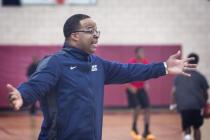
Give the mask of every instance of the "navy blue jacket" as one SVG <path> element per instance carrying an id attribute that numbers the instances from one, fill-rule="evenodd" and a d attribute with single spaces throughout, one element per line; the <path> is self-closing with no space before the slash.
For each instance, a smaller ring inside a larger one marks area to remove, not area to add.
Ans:
<path id="1" fill-rule="evenodd" d="M 49 114 L 50 108 L 47 102 L 48 95 L 52 94 L 56 96 L 56 108 L 57 106 L 56 124 L 57 140 L 101 140 L 102 132 L 103 108 L 104 86 L 106 84 L 118 84 L 141 80 L 145 80 L 165 75 L 165 68 L 163 63 L 156 63 L 144 65 L 145 64 L 123 64 L 107 61 L 102 59 L 97 56 L 88 54 L 79 49 L 70 46 L 66 44 L 62 50 L 42 60 L 38 67 L 38 69 L 28 82 L 21 84 L 18 88 L 24 100 L 24 106 L 34 103 L 36 100 L 40 100 L 44 118 L 42 125 L 41 131 L 39 136 L 39 140 L 47 140 L 47 136 L 49 128 L 52 123 L 49 118 Z"/>

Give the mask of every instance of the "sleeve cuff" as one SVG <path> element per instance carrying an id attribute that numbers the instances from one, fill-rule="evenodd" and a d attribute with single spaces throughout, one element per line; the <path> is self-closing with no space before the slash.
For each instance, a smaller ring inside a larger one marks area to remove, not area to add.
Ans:
<path id="1" fill-rule="evenodd" d="M 20 85 L 18 88 L 18 90 L 20 93 L 23 100 L 23 107 L 26 107 L 30 105 L 31 104 L 29 103 L 33 101 L 30 101 L 29 94 L 27 94 L 26 89 L 22 86 L 24 85 Z"/>
<path id="2" fill-rule="evenodd" d="M 167 67 L 168 69 L 167 63 L 165 62 L 163 62 L 165 69 L 165 74 L 167 75 L 169 73 Z"/>

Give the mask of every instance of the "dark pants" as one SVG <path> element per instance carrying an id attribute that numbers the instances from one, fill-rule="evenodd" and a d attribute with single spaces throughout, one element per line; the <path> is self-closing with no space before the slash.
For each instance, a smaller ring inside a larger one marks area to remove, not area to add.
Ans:
<path id="1" fill-rule="evenodd" d="M 137 106 L 141 106 L 143 108 L 148 108 L 150 105 L 150 103 L 147 93 L 144 88 L 140 88 L 142 89 L 138 89 L 137 92 L 138 93 L 132 93 L 128 88 L 127 90 L 128 106 L 130 108 L 136 108 Z"/>
<path id="2" fill-rule="evenodd" d="M 182 129 L 185 130 L 188 128 L 190 128 L 192 125 L 194 129 L 198 129 L 202 126 L 203 122 L 203 116 L 201 114 L 201 110 L 185 110 L 180 112 L 182 121 Z"/>

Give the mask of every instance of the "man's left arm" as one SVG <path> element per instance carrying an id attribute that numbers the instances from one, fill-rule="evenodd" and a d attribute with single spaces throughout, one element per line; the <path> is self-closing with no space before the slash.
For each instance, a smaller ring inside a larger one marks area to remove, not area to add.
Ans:
<path id="1" fill-rule="evenodd" d="M 147 80 L 152 78 L 156 78 L 158 77 L 166 74 L 165 68 L 163 63 L 144 64 L 123 64 L 114 62 L 104 61 L 105 80 L 105 84 L 111 84 L 116 83 L 114 84 L 121 83 L 126 83 L 134 81 L 142 81 Z"/>
<path id="2" fill-rule="evenodd" d="M 195 69 L 197 65 L 193 64 L 189 64 L 188 61 L 192 60 L 194 58 L 178 59 L 181 54 L 179 50 L 176 54 L 170 56 L 167 61 L 158 63 L 146 64 L 124 64 L 113 62 L 103 60 L 104 71 L 105 75 L 105 84 L 122 83 L 126 83 L 134 81 L 142 81 L 154 78 L 168 74 L 180 74 L 188 76 L 190 76 L 190 74 L 186 73 L 185 70 L 188 70 Z"/>

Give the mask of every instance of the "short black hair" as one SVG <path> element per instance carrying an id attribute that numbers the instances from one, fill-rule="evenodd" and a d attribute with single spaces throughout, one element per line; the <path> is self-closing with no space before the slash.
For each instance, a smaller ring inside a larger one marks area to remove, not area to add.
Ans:
<path id="1" fill-rule="evenodd" d="M 195 53 L 191 53 L 188 55 L 188 59 L 189 58 L 193 57 L 194 59 L 195 60 L 191 60 L 190 59 L 189 64 L 198 64 L 199 60 L 199 56 Z"/>
<path id="2" fill-rule="evenodd" d="M 136 55 L 140 50 L 144 50 L 143 49 L 142 47 L 136 47 L 134 51 Z"/>
<path id="3" fill-rule="evenodd" d="M 65 38 L 69 37 L 71 34 L 80 28 L 80 21 L 87 18 L 90 18 L 90 16 L 83 14 L 76 14 L 74 15 L 73 15 L 67 19 L 63 27 L 63 31 L 64 35 Z"/>

